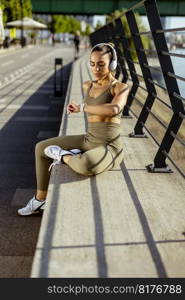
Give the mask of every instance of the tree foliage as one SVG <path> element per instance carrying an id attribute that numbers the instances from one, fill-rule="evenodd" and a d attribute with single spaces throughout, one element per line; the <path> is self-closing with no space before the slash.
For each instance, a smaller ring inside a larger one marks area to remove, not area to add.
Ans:
<path id="1" fill-rule="evenodd" d="M 81 29 L 80 21 L 71 16 L 65 15 L 52 15 L 52 19 L 49 25 L 50 31 L 53 33 L 66 33 L 66 32 L 74 34 L 76 31 L 80 31 Z"/>
<path id="2" fill-rule="evenodd" d="M 72 16 L 66 15 L 52 15 L 51 20 L 51 21 L 48 25 L 49 28 L 52 33 L 68 33 L 75 34 L 77 31 L 80 32 L 80 35 L 88 35 L 92 32 L 92 28 L 88 23 L 84 32 L 81 29 L 81 22 Z"/>
<path id="3" fill-rule="evenodd" d="M 0 0 L 0 2 L 3 12 L 3 20 L 4 24 L 7 22 L 14 21 L 20 19 L 21 19 L 22 15 L 24 16 L 22 17 L 32 17 L 32 9 L 31 0 L 22 0 L 22 4 L 23 11 L 21 8 L 21 1 L 19 0 Z"/>

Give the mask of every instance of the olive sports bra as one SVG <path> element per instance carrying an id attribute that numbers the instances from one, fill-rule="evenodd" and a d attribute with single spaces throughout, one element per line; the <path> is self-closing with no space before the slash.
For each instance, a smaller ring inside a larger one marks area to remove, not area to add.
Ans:
<path id="1" fill-rule="evenodd" d="M 87 105 L 96 105 L 100 104 L 111 103 L 114 97 L 111 93 L 111 89 L 113 85 L 114 86 L 117 81 L 118 80 L 116 80 L 112 82 L 107 89 L 98 96 L 97 97 L 93 97 L 89 95 L 89 92 L 92 87 L 93 83 L 92 81 L 91 84 L 87 90 L 86 94 L 84 98 L 84 103 L 87 103 Z M 123 109 L 117 114 L 113 117 L 121 118 L 122 113 Z M 93 115 L 95 114 L 87 113 L 88 116 Z M 127 87 L 126 87 L 125 90 L 129 88 Z"/>

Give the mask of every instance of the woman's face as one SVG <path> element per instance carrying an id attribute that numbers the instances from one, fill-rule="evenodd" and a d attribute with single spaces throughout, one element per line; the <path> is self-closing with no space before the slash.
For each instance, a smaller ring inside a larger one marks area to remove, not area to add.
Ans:
<path id="1" fill-rule="evenodd" d="M 107 53 L 102 55 L 102 52 L 96 51 L 95 51 L 91 54 L 90 61 L 91 70 L 96 79 L 100 79 L 106 75 L 108 75 L 110 72 L 109 68 L 110 60 L 110 55 Z"/>

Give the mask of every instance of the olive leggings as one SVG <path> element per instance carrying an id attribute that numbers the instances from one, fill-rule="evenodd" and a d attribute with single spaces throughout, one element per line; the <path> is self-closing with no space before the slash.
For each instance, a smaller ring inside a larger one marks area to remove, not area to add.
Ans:
<path id="1" fill-rule="evenodd" d="M 41 141 L 36 144 L 35 151 L 36 175 L 37 185 L 37 189 L 45 191 L 47 190 L 49 181 L 50 174 L 48 170 L 50 165 L 53 160 L 49 158 L 44 154 L 44 150 L 47 146 L 52 145 L 57 145 L 66 150 L 75 149 L 73 148 L 81 149 L 82 153 L 72 156 L 71 157 L 68 162 L 68 166 L 76 172 L 83 175 L 88 176 L 95 175 L 107 170 L 109 170 L 115 167 L 115 158 L 119 165 L 123 158 L 122 155 L 122 150 L 115 152 L 111 145 L 107 144 L 100 144 L 89 142 L 85 134 L 81 135 L 77 135 L 59 136 Z"/>

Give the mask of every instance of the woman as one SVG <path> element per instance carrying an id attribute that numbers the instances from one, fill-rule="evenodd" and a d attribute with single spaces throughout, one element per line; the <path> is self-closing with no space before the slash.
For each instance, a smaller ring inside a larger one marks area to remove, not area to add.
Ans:
<path id="1" fill-rule="evenodd" d="M 115 79 L 113 73 L 117 66 L 117 59 L 116 52 L 111 44 L 103 43 L 94 46 L 91 51 L 90 58 L 90 64 L 91 70 L 96 80 L 84 82 L 83 87 L 85 95 L 84 103 L 80 105 L 73 103 L 67 104 L 67 113 L 76 113 L 83 111 L 87 113 L 88 117 L 88 133 L 80 135 L 59 136 L 42 141 L 36 144 L 35 151 L 36 165 L 37 192 L 24 208 L 18 210 L 18 215 L 25 216 L 34 214 L 40 212 L 44 207 L 50 175 L 49 171 L 54 164 L 64 163 L 78 173 L 87 176 L 92 176 L 119 166 L 123 158 L 123 153 L 122 144 L 120 136 L 120 122 L 122 111 L 126 103 L 129 90 L 128 85 Z M 51 164 L 52 159 L 55 161 Z"/>
<path id="2" fill-rule="evenodd" d="M 79 50 L 80 38 L 80 34 L 78 30 L 74 36 L 74 37 L 73 41 L 74 39 L 75 51 L 75 56 L 78 56 Z"/>

